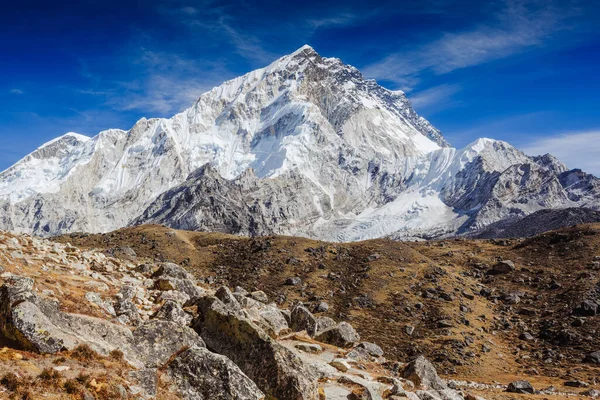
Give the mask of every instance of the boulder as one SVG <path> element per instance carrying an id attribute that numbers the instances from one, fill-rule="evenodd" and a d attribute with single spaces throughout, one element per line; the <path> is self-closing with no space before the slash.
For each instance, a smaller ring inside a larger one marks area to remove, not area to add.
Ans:
<path id="1" fill-rule="evenodd" d="M 174 322 L 182 326 L 189 326 L 192 320 L 192 316 L 185 312 L 178 303 L 172 300 L 167 300 L 162 306 L 151 318 L 156 319 Z"/>
<path id="2" fill-rule="evenodd" d="M 301 284 L 302 283 L 302 279 L 299 277 L 290 277 L 289 279 L 288 277 L 284 283 L 284 285 L 292 286 L 296 286 Z"/>
<path id="3" fill-rule="evenodd" d="M 262 303 L 268 303 L 268 296 L 262 291 L 253 291 L 255 292 L 251 292 L 249 296 L 253 299 Z"/>
<path id="4" fill-rule="evenodd" d="M 169 278 L 182 279 L 186 280 L 195 281 L 194 277 L 182 267 L 178 265 L 173 263 L 166 262 L 160 264 L 158 270 L 151 276 L 154 278 Z"/>
<path id="5" fill-rule="evenodd" d="M 241 310 L 241 305 L 228 287 L 222 286 L 215 292 L 215 296 L 225 304 L 237 310 Z"/>
<path id="6" fill-rule="evenodd" d="M 167 373 L 176 390 L 183 399 L 206 400 L 254 400 L 265 399 L 264 395 L 253 381 L 244 374 L 237 365 L 225 356 L 213 353 L 202 347 L 191 347 L 177 356 L 167 367 Z"/>
<path id="7" fill-rule="evenodd" d="M 322 316 L 316 318 L 317 324 L 317 333 L 321 332 L 329 328 L 336 326 L 338 324 L 333 319 L 329 317 Z"/>
<path id="8" fill-rule="evenodd" d="M 195 303 L 198 309 L 198 316 L 191 324 L 204 340 L 210 349 L 231 359 L 268 396 L 280 399 L 318 399 L 317 386 L 317 376 L 313 368 L 303 362 L 297 355 L 274 340 L 265 332 L 241 313 L 231 309 L 215 297 L 205 296 L 198 299 Z"/>
<path id="9" fill-rule="evenodd" d="M 600 364 L 600 350 L 587 354 L 584 358 L 584 362 L 586 362 L 596 364 Z"/>
<path id="10" fill-rule="evenodd" d="M 509 260 L 504 260 L 496 263 L 488 272 L 488 274 L 493 275 L 505 274 L 511 272 L 515 270 L 515 266 L 513 262 Z"/>
<path id="11" fill-rule="evenodd" d="M 597 315 L 598 311 L 598 305 L 596 302 L 592 300 L 586 299 L 581 302 L 578 307 L 577 307 L 573 310 L 573 314 L 581 316 L 593 316 Z"/>
<path id="12" fill-rule="evenodd" d="M 417 358 L 409 362 L 402 372 L 402 377 L 411 381 L 418 387 L 421 387 L 428 390 L 444 390 L 448 388 L 446 384 L 438 375 L 434 366 L 423 356 L 418 356 Z"/>
<path id="13" fill-rule="evenodd" d="M 305 307 L 301 304 L 297 304 L 291 311 L 291 321 L 290 328 L 295 332 L 306 331 L 309 336 L 315 336 L 317 329 L 317 322 L 315 318 L 311 312 Z"/>
<path id="14" fill-rule="evenodd" d="M 279 308 L 273 305 L 268 305 L 259 310 L 259 314 L 261 318 L 265 321 L 268 326 L 268 330 L 273 332 L 276 337 L 287 334 L 291 331 L 287 322 L 283 314 Z"/>
<path id="15" fill-rule="evenodd" d="M 152 320 L 145 323 L 133 332 L 135 350 L 137 351 L 137 357 L 142 360 L 146 368 L 158 368 L 168 361 L 171 356 L 183 348 L 195 346 L 200 347 L 205 347 L 203 340 L 194 330 L 190 328 L 171 321 Z"/>
<path id="16" fill-rule="evenodd" d="M 162 291 L 177 291 L 181 292 L 186 295 L 191 299 L 193 299 L 201 296 L 205 293 L 203 289 L 199 288 L 192 280 L 187 279 L 183 279 L 168 277 L 161 277 L 156 279 L 154 285 L 154 289 Z"/>
<path id="17" fill-rule="evenodd" d="M 511 393 L 528 394 L 532 394 L 534 393 L 534 389 L 531 384 L 527 381 L 523 380 L 519 380 L 517 381 L 511 382 L 508 386 L 506 391 Z"/>
<path id="18" fill-rule="evenodd" d="M 335 326 L 318 333 L 315 337 L 315 339 L 321 342 L 345 348 L 351 347 L 360 340 L 360 336 L 350 324 L 346 322 L 340 322 Z"/>
<path id="19" fill-rule="evenodd" d="M 130 324 L 135 326 L 139 325 L 142 321 L 137 308 L 133 301 L 137 290 L 132 286 L 123 286 L 117 295 L 114 307 L 115 312 L 120 321 L 126 324 Z"/>
<path id="20" fill-rule="evenodd" d="M 367 342 L 363 342 L 359 344 L 355 347 L 365 349 L 369 354 L 370 355 L 374 357 L 379 357 L 383 356 L 384 353 L 380 346 L 377 345 L 373 343 Z"/>

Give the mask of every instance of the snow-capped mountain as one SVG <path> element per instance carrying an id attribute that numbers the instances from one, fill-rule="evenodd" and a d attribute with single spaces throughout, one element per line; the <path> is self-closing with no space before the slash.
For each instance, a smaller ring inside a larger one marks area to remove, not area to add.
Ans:
<path id="1" fill-rule="evenodd" d="M 506 143 L 483 138 L 460 150 L 451 148 L 438 130 L 415 112 L 403 92 L 387 90 L 338 59 L 320 57 L 310 46 L 305 46 L 266 67 L 227 82 L 201 95 L 193 106 L 169 119 L 141 119 L 130 131 L 107 130 L 92 138 L 70 133 L 45 144 L 0 175 L 0 229 L 47 235 L 72 231 L 100 232 L 138 223 L 160 223 L 177 228 L 220 231 L 241 234 L 290 234 L 345 241 L 385 236 L 404 237 L 430 237 L 473 232 L 503 219 L 527 215 L 540 209 L 584 206 L 599 209 L 600 181 L 580 171 L 570 171 L 552 156 L 530 157 Z"/>

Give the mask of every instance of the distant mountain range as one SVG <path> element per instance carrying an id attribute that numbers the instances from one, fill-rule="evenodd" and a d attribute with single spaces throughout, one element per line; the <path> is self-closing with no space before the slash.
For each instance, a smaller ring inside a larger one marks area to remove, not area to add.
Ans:
<path id="1" fill-rule="evenodd" d="M 480 139 L 460 150 L 450 147 L 440 132 L 414 111 L 404 92 L 387 90 L 338 59 L 322 57 L 307 45 L 265 67 L 227 82 L 203 94 L 190 108 L 169 119 L 140 119 L 130 131 L 106 130 L 91 138 L 71 132 L 45 144 L 0 174 L 0 229 L 46 236 L 74 231 L 103 232 L 134 224 L 157 223 L 181 229 L 215 231 L 246 235 L 285 234 L 339 241 L 350 241 L 387 236 L 401 239 L 442 237 L 463 234 L 474 235 L 500 223 L 514 221 L 541 210 L 576 208 L 600 209 L 600 180 L 579 170 L 572 170 L 550 155 L 530 157 L 502 140 Z"/>

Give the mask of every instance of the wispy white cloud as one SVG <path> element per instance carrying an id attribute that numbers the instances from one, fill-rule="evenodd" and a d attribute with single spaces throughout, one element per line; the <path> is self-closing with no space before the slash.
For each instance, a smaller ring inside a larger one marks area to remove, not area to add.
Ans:
<path id="1" fill-rule="evenodd" d="M 536 139 L 524 145 L 521 149 L 526 153 L 532 155 L 539 155 L 549 153 L 555 156 L 570 168 L 579 168 L 586 172 L 600 176 L 600 130 L 577 132 L 566 133 L 558 135 L 542 137 Z"/>
<path id="2" fill-rule="evenodd" d="M 92 71 L 90 66 L 84 69 L 82 75 L 90 80 L 90 88 L 77 90 L 82 94 L 103 97 L 106 105 L 118 111 L 137 110 L 153 116 L 169 116 L 190 106 L 204 92 L 232 76 L 219 61 L 206 61 L 189 59 L 177 54 L 160 51 L 155 51 L 142 47 L 117 60 L 128 72 L 122 80 L 103 80 L 100 71 Z"/>
<path id="3" fill-rule="evenodd" d="M 451 108 L 459 105 L 460 101 L 453 99 L 453 95 L 462 90 L 461 85 L 455 84 L 441 84 L 443 85 L 436 86 L 417 92 L 416 92 L 409 96 L 409 99 L 416 110 L 421 113 L 427 111 L 430 113 L 445 109 Z"/>
<path id="4" fill-rule="evenodd" d="M 556 32 L 567 28 L 565 20 L 577 10 L 566 5 L 568 1 L 558 5 L 546 0 L 507 0 L 504 8 L 494 16 L 493 21 L 476 26 L 469 30 L 446 33 L 440 37 L 415 49 L 406 49 L 389 55 L 380 61 L 370 65 L 364 70 L 366 76 L 395 82 L 409 92 L 419 81 L 419 74 L 428 71 L 437 74 L 444 74 L 459 69 L 477 65 L 509 56 L 542 44 Z"/>
<path id="5" fill-rule="evenodd" d="M 16 89 L 12 89 L 11 88 L 10 93 L 13 94 L 19 95 L 24 94 L 24 91 L 20 89 L 18 89 L 14 88 Z"/>

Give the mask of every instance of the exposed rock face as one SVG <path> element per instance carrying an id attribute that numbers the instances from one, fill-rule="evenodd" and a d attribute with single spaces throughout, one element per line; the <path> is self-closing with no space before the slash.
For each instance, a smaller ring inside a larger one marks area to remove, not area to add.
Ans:
<path id="1" fill-rule="evenodd" d="M 31 278 L 17 277 L 11 277 L 0 289 L 0 332 L 3 342 L 11 343 L 14 347 L 42 353 L 55 353 L 65 349 L 70 350 L 83 343 L 89 344 L 94 350 L 101 354 L 106 354 L 115 349 L 119 349 L 125 352 L 131 348 L 133 340 L 133 335 L 129 329 L 100 319 L 86 316 L 64 313 L 58 309 L 58 304 L 49 302 L 41 299 L 32 291 L 34 282 Z M 132 357 L 131 361 L 136 362 L 138 358 Z"/>
<path id="2" fill-rule="evenodd" d="M 193 323 L 193 327 L 205 341 L 209 349 L 227 356 L 237 364 L 245 374 L 251 378 L 265 394 L 281 399 L 317 399 L 317 385 L 315 373 L 294 354 L 276 342 L 257 326 L 247 319 L 241 314 L 228 307 L 218 299 L 214 297 L 204 297 L 197 300 L 199 316 Z"/>
<path id="3" fill-rule="evenodd" d="M 499 221 L 513 221 L 543 209 L 578 207 L 599 208 L 600 180 L 579 170 L 570 170 L 551 156 L 529 157 L 506 143 L 483 138 L 460 150 L 451 148 L 438 130 L 414 111 L 405 93 L 387 90 L 338 59 L 322 57 L 306 45 L 270 65 L 227 82 L 201 95 L 189 109 L 168 119 L 141 119 L 128 131 L 114 129 L 102 132 L 92 138 L 70 133 L 45 144 L 0 175 L 0 228 L 44 235 L 76 231 L 103 232 L 132 224 L 159 223 L 182 229 L 217 231 L 245 235 L 290 234 L 345 241 L 387 236 L 402 238 L 442 236 L 459 233 L 475 233 Z M 136 255 L 123 248 L 115 248 L 112 254 Z"/>
<path id="4" fill-rule="evenodd" d="M 227 357 L 213 353 L 202 347 L 192 347 L 179 354 L 168 366 L 167 373 L 173 381 L 177 391 L 183 399 L 204 400 L 256 400 L 265 399 L 264 395 L 252 380 L 251 380 Z"/>

